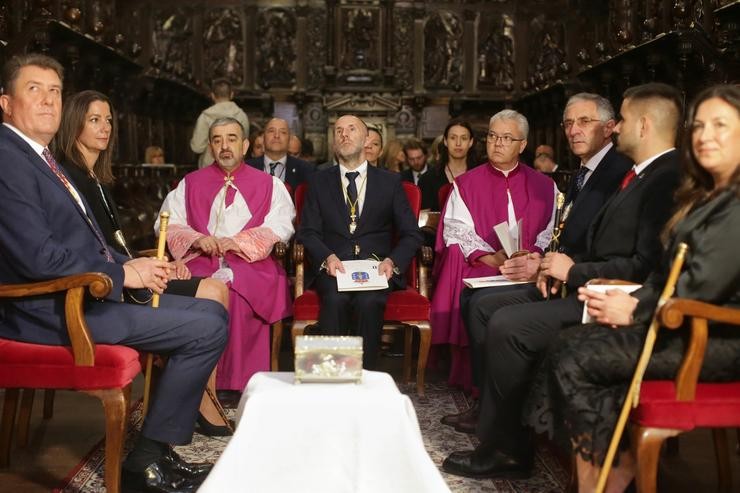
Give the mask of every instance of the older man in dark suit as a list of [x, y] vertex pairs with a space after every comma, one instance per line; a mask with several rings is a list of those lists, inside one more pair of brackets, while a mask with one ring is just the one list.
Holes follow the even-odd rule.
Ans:
[[[336, 120], [334, 131], [334, 151], [338, 159], [339, 165], [317, 172], [310, 180], [297, 239], [304, 244], [312, 262], [315, 285], [321, 300], [319, 319], [320, 333], [328, 335], [346, 334], [348, 327], [354, 327], [352, 333], [363, 337], [363, 367], [372, 369], [375, 364], [382, 326], [384, 309], [390, 289], [404, 287], [403, 274], [422, 242], [422, 237], [404, 191], [399, 175], [368, 165], [363, 151], [368, 132], [366, 125], [357, 116], [347, 115]], [[380, 260], [378, 271], [389, 279], [389, 289], [357, 292], [338, 292], [335, 273], [344, 271], [342, 260], [376, 258]], [[399, 239], [393, 242], [394, 231]]]
[[[0, 98], [4, 121], [0, 128], [0, 192], [3, 197], [0, 216], [0, 283], [28, 283], [93, 271], [106, 273], [113, 281], [112, 293], [104, 300], [86, 299], [86, 318], [95, 343], [120, 344], [150, 352], [165, 353], [169, 356], [137, 443], [123, 465], [123, 478], [128, 487], [149, 491], [193, 491], [210, 469], [210, 464], [193, 465], [182, 462], [169, 445], [190, 443], [202, 392], [227, 340], [227, 315], [222, 306], [212, 301], [163, 295], [157, 311], [148, 306], [121, 302], [127, 290], [146, 288], [161, 294], [167, 283], [167, 262], [146, 258], [131, 259], [118, 253], [106, 243], [89, 206], [51, 155], [48, 145], [58, 129], [61, 115], [62, 67], [54, 59], [41, 55], [30, 54], [12, 57], [3, 68], [3, 93]], [[65, 325], [64, 294], [51, 294], [24, 300], [4, 302], [0, 308], [0, 337], [27, 342], [60, 345], [70, 345]]]
[[[674, 147], [682, 112], [681, 96], [675, 88], [661, 84], [647, 84], [626, 90], [621, 110], [622, 119], [614, 130], [618, 133], [618, 149], [637, 163], [623, 178], [618, 189], [596, 215], [588, 231], [585, 251], [577, 254], [548, 253], [541, 264], [538, 286], [545, 296], [547, 278], [553, 280], [552, 293], [558, 292], [562, 283], [567, 283], [569, 295], [564, 298], [528, 303], [529, 297], [523, 298], [521, 303], [496, 309], [488, 321], [484, 342], [485, 372], [482, 379], [481, 408], [477, 431], [482, 444], [473, 451], [454, 452], [443, 463], [444, 469], [453, 474], [474, 477], [522, 477], [530, 474], [533, 457], [533, 449], [528, 430], [521, 425], [521, 412], [536, 361], [559, 330], [580, 322], [583, 306], [576, 296], [577, 288], [593, 278], [618, 278], [641, 283], [659, 259], [662, 251], [659, 234], [673, 207], [672, 197], [678, 182], [679, 155]], [[564, 126], [593, 124], [585, 119], [565, 122]]]
[[300, 184], [306, 182], [315, 169], [313, 165], [289, 154], [288, 151], [291, 134], [289, 126], [286, 120], [279, 118], [273, 118], [266, 124], [263, 136], [265, 151], [263, 156], [246, 160], [249, 165], [279, 178], [284, 183], [289, 186], [289, 190], [292, 194]]

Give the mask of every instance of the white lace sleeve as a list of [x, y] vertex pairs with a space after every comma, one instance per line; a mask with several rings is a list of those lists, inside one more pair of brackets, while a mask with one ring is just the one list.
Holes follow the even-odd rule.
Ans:
[[471, 214], [459, 193], [456, 184], [453, 184], [453, 189], [449, 199], [443, 220], [444, 229], [443, 233], [443, 237], [446, 247], [457, 243], [466, 259], [474, 251], [479, 250], [493, 253], [496, 251], [476, 233], [474, 223]]
[[536, 239], [535, 246], [539, 248], [544, 252], [545, 252], [551, 241], [554, 224], [556, 210], [557, 206], [556, 202], [558, 191], [557, 186], [554, 185], [555, 189], [554, 196], [553, 209], [551, 217], [545, 229], [538, 234]]

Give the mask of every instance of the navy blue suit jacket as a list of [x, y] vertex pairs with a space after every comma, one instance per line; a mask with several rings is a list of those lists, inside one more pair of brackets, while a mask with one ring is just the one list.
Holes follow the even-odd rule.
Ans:
[[[594, 218], [605, 203], [619, 186], [623, 177], [632, 166], [632, 161], [617, 151], [614, 145], [604, 156], [574, 201], [560, 238], [560, 244], [564, 252], [571, 256], [581, 254], [586, 251], [587, 232]], [[571, 180], [566, 196], [566, 205], [575, 191], [575, 180]]]
[[[422, 242], [422, 236], [402, 185], [399, 174], [368, 165], [365, 199], [357, 224], [357, 229], [353, 235], [349, 231], [349, 214], [342, 190], [339, 165], [316, 173], [311, 177], [303, 206], [297, 238], [305, 247], [311, 260], [313, 275], [329, 255], [336, 254], [340, 260], [365, 259], [375, 254], [380, 259], [390, 257], [401, 272], [405, 271]], [[396, 287], [402, 287], [406, 283], [397, 275], [392, 279]], [[359, 256], [354, 255], [355, 244], [360, 247]], [[394, 232], [399, 239], [394, 243]]]
[[[307, 162], [288, 155], [286, 162], [286, 171], [284, 183], [288, 184], [291, 188], [293, 193], [299, 185], [308, 181], [309, 176], [315, 171], [315, 167], [311, 164]], [[246, 163], [255, 168], [261, 171], [265, 171], [265, 162], [266, 156], [248, 159]]]
[[[121, 300], [124, 274], [122, 264], [129, 259], [109, 248], [115, 259], [113, 263], [106, 261], [102, 245], [92, 228], [97, 226], [94, 218], [88, 218], [79, 207], [64, 185], [32, 147], [6, 126], [0, 125], [0, 264], [0, 283], [28, 283], [91, 271], [106, 273], [113, 281], [113, 289], [109, 296], [111, 300]], [[64, 293], [51, 295], [43, 295], [20, 301], [5, 301], [0, 307], [0, 337], [51, 344], [67, 344], [68, 338], [64, 321]], [[90, 206], [85, 203], [86, 210], [91, 211]]]

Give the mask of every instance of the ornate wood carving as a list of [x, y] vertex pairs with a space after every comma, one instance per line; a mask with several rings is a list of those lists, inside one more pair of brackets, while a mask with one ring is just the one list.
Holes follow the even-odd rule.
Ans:
[[440, 10], [432, 12], [426, 23], [424, 34], [424, 75], [425, 87], [429, 89], [462, 89], [463, 48], [462, 44], [463, 22], [459, 15], [453, 12], [444, 10]]
[[361, 7], [341, 5], [336, 10], [335, 64], [340, 81], [349, 84], [378, 84], [382, 79], [382, 63], [384, 56], [382, 40], [385, 32], [384, 11], [380, 6], [365, 6]]
[[260, 12], [257, 24], [257, 40], [259, 40], [257, 58], [258, 81], [264, 88], [275, 87], [291, 87], [295, 82], [296, 73], [295, 69], [296, 49], [295, 44], [296, 22], [294, 14], [289, 10], [281, 8], [272, 8]]
[[531, 44], [534, 48], [530, 55], [528, 70], [528, 88], [536, 88], [553, 83], [569, 72], [570, 68], [566, 60], [566, 56], [562, 47], [565, 46], [562, 22], [546, 19], [544, 15], [540, 15], [532, 20], [530, 24], [530, 38], [535, 41]]
[[514, 47], [513, 18], [509, 15], [503, 14], [498, 22], [492, 23], [486, 29], [482, 29], [479, 35], [478, 58], [478, 80], [480, 88], [490, 88], [495, 90], [510, 91], [514, 88], [514, 76], [515, 58]]
[[327, 18], [326, 11], [322, 9], [313, 8], [308, 10], [307, 16], [308, 20], [307, 37], [308, 41], [307, 52], [307, 59], [313, 61], [308, 66], [307, 86], [309, 90], [316, 90], [321, 88], [325, 82], [324, 73], [324, 61], [327, 48]]
[[87, 29], [97, 41], [112, 44], [114, 37], [111, 33], [113, 32], [115, 2], [95, 0], [89, 4], [89, 9], [87, 15]]
[[151, 64], [156, 68], [176, 75], [180, 77], [193, 73], [193, 62], [192, 58], [193, 48], [192, 9], [188, 7], [168, 8], [156, 9], [153, 14], [152, 51]]
[[219, 78], [226, 78], [235, 86], [239, 86], [243, 83], [244, 69], [244, 49], [242, 19], [240, 14], [237, 10], [229, 8], [210, 9], [205, 15], [202, 33], [203, 45], [203, 56], [204, 78], [208, 80]]
[[396, 7], [393, 12], [393, 25], [392, 58], [394, 62], [395, 76], [395, 86], [400, 89], [407, 90], [411, 89], [413, 82], [413, 54], [414, 18], [413, 9]]

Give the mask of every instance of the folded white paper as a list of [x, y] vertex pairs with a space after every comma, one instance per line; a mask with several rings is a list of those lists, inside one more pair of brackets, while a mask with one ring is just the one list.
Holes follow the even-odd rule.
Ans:
[[336, 272], [337, 284], [338, 291], [357, 291], [378, 290], [388, 288], [388, 281], [385, 275], [378, 274], [378, 268], [379, 262], [375, 260], [346, 260], [342, 262], [346, 273]]
[[[630, 293], [642, 287], [642, 284], [637, 284], [621, 285], [617, 284], [613, 285], [609, 284], [590, 284], [585, 286], [587, 289], [601, 293], [605, 293], [610, 290], [615, 289], [621, 290], [627, 293]], [[587, 302], [585, 302], [583, 310], [582, 321], [583, 324], [593, 323], [596, 321], [588, 314], [587, 307]]]
[[510, 285], [531, 283], [534, 281], [513, 281], [508, 279], [502, 275], [495, 275], [497, 276], [492, 276], [473, 278], [464, 278], [463, 283], [469, 288], [476, 289], [481, 288], [502, 286], [506, 286]]

